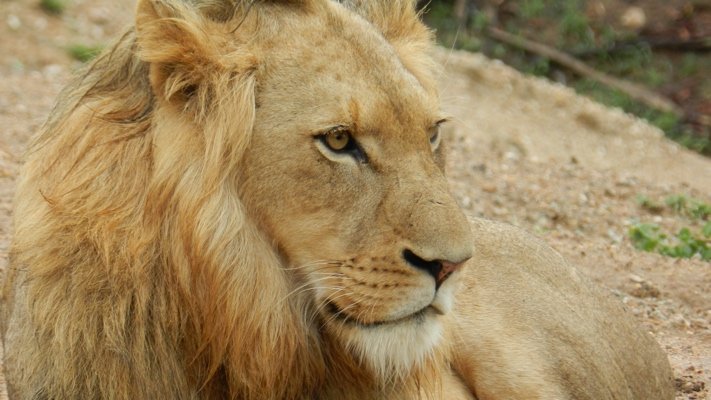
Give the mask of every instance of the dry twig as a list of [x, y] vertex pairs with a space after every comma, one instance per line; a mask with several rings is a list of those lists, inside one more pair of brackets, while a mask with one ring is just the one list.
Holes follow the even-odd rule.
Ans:
[[505, 43], [545, 57], [566, 68], [582, 76], [588, 77], [614, 89], [620, 90], [632, 98], [645, 104], [650, 107], [663, 111], [672, 113], [679, 117], [684, 117], [684, 111], [677, 105], [669, 99], [640, 85], [614, 77], [596, 70], [579, 60], [552, 47], [509, 33], [497, 28], [489, 27], [487, 31], [488, 35], [494, 39]]

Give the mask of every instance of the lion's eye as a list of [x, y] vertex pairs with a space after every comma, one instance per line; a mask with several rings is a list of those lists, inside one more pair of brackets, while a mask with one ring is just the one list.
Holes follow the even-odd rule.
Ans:
[[349, 130], [345, 127], [336, 127], [315, 137], [322, 145], [324, 147], [336, 157], [340, 158], [345, 156], [350, 157], [361, 163], [367, 163], [367, 158], [364, 152], [355, 140]]
[[337, 130], [326, 133], [323, 138], [324, 143], [334, 152], [341, 152], [345, 150], [350, 146], [353, 139], [348, 131], [344, 130]]
[[430, 144], [435, 145], [439, 142], [440, 138], [439, 126], [430, 137], [429, 142], [430, 140]]
[[433, 151], [437, 150], [439, 147], [441, 140], [440, 128], [438, 124], [432, 130], [430, 134], [429, 140], [432, 150]]

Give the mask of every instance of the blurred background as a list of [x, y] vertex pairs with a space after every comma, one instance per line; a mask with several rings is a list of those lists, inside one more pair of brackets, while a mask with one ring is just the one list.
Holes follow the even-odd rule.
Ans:
[[546, 77], [574, 88], [578, 92], [610, 106], [618, 107], [644, 118], [664, 131], [668, 137], [707, 156], [711, 155], [711, 0], [433, 0], [419, 2], [427, 23], [436, 29], [439, 42], [445, 47], [480, 52], [504, 62], [525, 73]]
[[[479, 52], [503, 62], [525, 73], [545, 77], [574, 88], [577, 92], [610, 106], [617, 107], [641, 117], [663, 130], [668, 137], [693, 150], [707, 156], [711, 156], [711, 0], [420, 0], [418, 4], [427, 23], [436, 30], [438, 40], [444, 47]], [[69, 9], [80, 13], [91, 3], [81, 0], [34, 0], [50, 17], [61, 18]], [[99, 52], [106, 43], [92, 38], [103, 35], [92, 35], [65, 47], [70, 56], [85, 63]], [[11, 14], [2, 16], [10, 28], [21, 29], [21, 19]], [[98, 15], [88, 15], [90, 21], [111, 20], [111, 15]], [[12, 0], [0, 0], [5, 3], [16, 3]]]

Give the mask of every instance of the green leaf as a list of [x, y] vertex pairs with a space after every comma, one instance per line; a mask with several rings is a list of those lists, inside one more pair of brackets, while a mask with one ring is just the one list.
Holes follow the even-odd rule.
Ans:
[[686, 197], [682, 195], [674, 195], [666, 198], [665, 202], [669, 207], [678, 212], [682, 212], [685, 209], [687, 201]]
[[100, 53], [103, 48], [100, 46], [89, 46], [81, 44], [73, 44], [68, 49], [69, 54], [75, 59], [82, 62], [86, 62], [90, 60]]
[[41, 0], [40, 5], [44, 10], [51, 14], [59, 15], [63, 13], [67, 5], [67, 0]]
[[706, 222], [702, 229], [702, 234], [703, 232], [704, 237], [708, 238], [711, 237], [711, 221], [707, 221], [709, 222]]

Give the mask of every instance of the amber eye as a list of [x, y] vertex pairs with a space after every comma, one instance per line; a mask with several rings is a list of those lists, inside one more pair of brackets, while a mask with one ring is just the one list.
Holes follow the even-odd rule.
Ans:
[[332, 151], [337, 152], [342, 152], [349, 148], [353, 139], [349, 131], [342, 129], [338, 129], [326, 133], [323, 137], [323, 141]]
[[431, 135], [429, 140], [432, 145], [435, 146], [437, 145], [440, 139], [440, 135], [439, 128], [438, 126]]
[[320, 142], [320, 146], [322, 153], [326, 150], [329, 154], [324, 153], [327, 158], [338, 157], [343, 161], [343, 157], [351, 157], [361, 163], [367, 163], [368, 159], [365, 153], [353, 137], [352, 133], [347, 127], [339, 126], [314, 137]]

